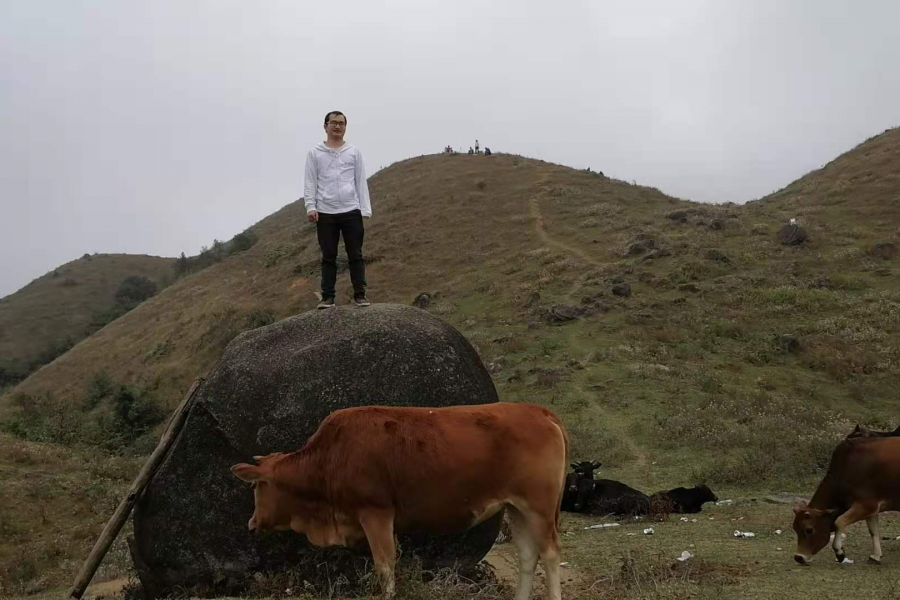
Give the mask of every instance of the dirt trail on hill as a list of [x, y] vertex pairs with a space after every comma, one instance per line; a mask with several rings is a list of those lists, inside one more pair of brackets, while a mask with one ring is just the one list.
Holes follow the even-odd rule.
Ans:
[[[540, 241], [546, 246], [553, 247], [577, 258], [588, 265], [599, 268], [605, 266], [603, 262], [591, 256], [585, 251], [565, 243], [554, 238], [547, 232], [544, 219], [540, 209], [540, 201], [546, 197], [543, 187], [550, 182], [552, 173], [543, 173], [533, 185], [537, 190], [535, 194], [530, 197], [528, 203], [528, 209], [534, 223], [534, 231]], [[635, 457], [634, 466], [642, 470], [650, 469], [650, 460], [648, 452], [643, 448], [637, 445], [625, 435], [622, 439], [627, 440], [628, 445]], [[605, 410], [598, 406], [607, 421], [614, 421], [619, 431], [626, 432], [625, 426], [613, 412]], [[573, 284], [566, 298], [571, 301], [583, 287], [583, 281], [581, 277]]]
[[[528, 209], [534, 223], [534, 231], [538, 238], [544, 245], [555, 248], [569, 255], [574, 256], [587, 265], [598, 268], [602, 267], [604, 263], [598, 260], [583, 250], [556, 239], [547, 232], [544, 219], [540, 209], [540, 200], [546, 197], [542, 189], [528, 200]], [[566, 297], [570, 302], [583, 287], [583, 278], [579, 277], [573, 284]], [[551, 173], [544, 173], [533, 186], [537, 188], [549, 182]]]
[[582, 250], [564, 243], [551, 237], [547, 232], [544, 223], [543, 215], [541, 214], [539, 204], [539, 197], [534, 196], [529, 199], [529, 209], [535, 223], [535, 231], [540, 240], [545, 244], [549, 246], [554, 246], [567, 253], [574, 255], [584, 262], [590, 265], [599, 267], [603, 264]]

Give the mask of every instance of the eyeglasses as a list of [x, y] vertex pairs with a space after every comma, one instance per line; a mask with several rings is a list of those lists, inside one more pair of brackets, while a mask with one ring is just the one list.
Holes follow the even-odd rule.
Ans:
[[336, 127], [346, 127], [346, 122], [336, 121], [329, 121], [328, 123], [333, 126]]

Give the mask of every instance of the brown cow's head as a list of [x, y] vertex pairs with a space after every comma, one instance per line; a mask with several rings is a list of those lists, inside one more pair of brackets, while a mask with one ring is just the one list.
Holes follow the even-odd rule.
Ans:
[[248, 529], [253, 532], [290, 528], [291, 517], [285, 506], [284, 492], [278, 488], [272, 481], [272, 459], [278, 455], [271, 454], [266, 456], [253, 456], [259, 464], [255, 465], [240, 463], [233, 466], [231, 470], [234, 475], [242, 480], [253, 484], [255, 510], [248, 523]]
[[797, 546], [794, 556], [795, 561], [802, 565], [807, 566], [811, 562], [812, 556], [822, 549], [829, 543], [832, 530], [839, 511], [835, 509], [819, 509], [809, 508], [805, 502], [794, 508], [795, 518], [793, 524], [793, 528], [797, 535]]

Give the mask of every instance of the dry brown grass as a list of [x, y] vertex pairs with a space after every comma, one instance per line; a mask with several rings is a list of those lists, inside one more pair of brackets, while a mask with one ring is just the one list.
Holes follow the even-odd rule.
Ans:
[[[370, 180], [376, 217], [365, 225], [371, 300], [409, 304], [420, 292], [438, 293], [428, 310], [460, 329], [495, 366], [494, 380], [502, 399], [537, 401], [557, 410], [571, 429], [577, 458], [604, 461], [604, 475], [650, 492], [706, 478], [712, 487], [803, 490], [813, 486], [836, 438], [856, 421], [869, 426], [896, 422], [892, 401], [900, 384], [900, 267], [896, 260], [874, 262], [868, 251], [876, 241], [900, 241], [900, 129], [876, 138], [764, 200], [739, 207], [708, 206], [669, 198], [658, 191], [518, 156], [429, 156], [396, 163]], [[29, 378], [13, 391], [37, 395], [50, 391], [62, 408], [79, 405], [96, 372], [151, 391], [165, 408], [173, 409], [195, 377], [208, 371], [231, 337], [270, 318], [281, 319], [313, 308], [318, 285], [317, 246], [301, 205], [294, 202], [252, 227], [260, 240], [254, 247], [179, 281]], [[605, 309], [563, 325], [548, 325], [542, 318], [553, 304], [581, 305], [582, 297], [595, 297]], [[781, 246], [774, 235], [785, 221], [798, 216], [810, 232], [810, 240], [800, 249]], [[69, 535], [72, 519], [41, 521], [25, 500], [10, 510], [28, 515], [45, 539]], [[621, 255], [640, 233], [652, 237], [672, 255], [649, 260]], [[85, 467], [69, 466], [72, 479], [88, 489], [113, 484]], [[27, 469], [5, 467], [3, 485], [28, 485]], [[86, 511], [97, 499], [66, 491], [71, 510]], [[0, 450], [3, 465], [17, 465], [22, 452], [7, 441]], [[610, 286], [620, 276], [633, 287], [630, 299], [612, 296]], [[0, 565], [8, 570], [17, 545], [1, 538]], [[796, 353], [784, 353], [777, 338], [789, 332], [802, 342]], [[339, 278], [338, 302], [350, 301], [349, 281], [345, 271]], [[65, 561], [40, 569], [55, 578], [72, 570]], [[7, 395], [0, 400], [0, 423], [16, 409]], [[100, 519], [82, 521], [87, 539], [99, 533]], [[77, 449], [70, 459], [84, 466], [93, 450]], [[667, 218], [675, 210], [689, 211], [686, 224]], [[731, 264], [707, 258], [710, 249], [731, 257]], [[822, 276], [831, 279], [833, 289], [809, 287]], [[690, 282], [698, 291], [678, 289]]]
[[50, 346], [69, 340], [76, 343], [85, 337], [93, 314], [109, 308], [114, 302], [114, 295], [123, 279], [130, 275], [141, 275], [149, 278], [162, 287], [173, 278], [172, 264], [174, 259], [150, 256], [115, 254], [94, 254], [66, 263], [36, 279], [15, 293], [0, 299], [0, 368], [21, 371]]

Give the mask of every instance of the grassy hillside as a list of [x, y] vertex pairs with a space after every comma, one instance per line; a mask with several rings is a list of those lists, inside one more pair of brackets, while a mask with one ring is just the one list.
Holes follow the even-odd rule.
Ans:
[[[833, 445], [858, 422], [883, 429], [897, 425], [895, 394], [900, 382], [900, 293], [898, 260], [882, 242], [900, 246], [900, 129], [885, 132], [768, 197], [744, 206], [713, 206], [674, 199], [654, 189], [517, 156], [426, 156], [397, 163], [370, 179], [374, 213], [365, 237], [371, 300], [410, 303], [421, 291], [433, 294], [430, 311], [458, 327], [478, 349], [503, 399], [539, 401], [559, 412], [572, 433], [575, 458], [601, 459], [605, 473], [649, 492], [705, 479], [721, 496], [780, 490], [809, 493], [827, 463]], [[294, 203], [250, 228], [258, 243], [200, 272], [185, 277], [28, 378], [0, 400], [0, 421], [19, 438], [0, 438], [0, 452], [23, 436], [33, 443], [97, 444], [99, 430], [116, 425], [108, 388], [127, 383], [135, 405], [173, 408], [196, 375], [205, 373], [237, 332], [314, 308], [318, 286], [318, 248], [301, 203]], [[149, 418], [114, 450], [125, 455], [147, 453], [158, 420]], [[47, 535], [66, 531], [67, 517], [34, 532], [18, 532], [15, 543], [48, 549]], [[71, 572], [71, 564], [51, 553], [35, 561], [52, 586]], [[801, 246], [782, 246], [776, 233], [794, 217], [810, 235]], [[12, 522], [32, 509], [28, 503], [4, 504], [2, 518]], [[347, 272], [340, 273], [338, 302], [351, 300]], [[3, 476], [20, 486], [26, 472], [12, 467]]]
[[[115, 303], [115, 293], [125, 278], [134, 275], [147, 277], [162, 287], [163, 283], [172, 278], [172, 259], [142, 255], [108, 254], [85, 255], [81, 258], [67, 263], [36, 279], [20, 290], [0, 300], [0, 369], [12, 377], [46, 363], [88, 335], [92, 319], [110, 308]], [[0, 376], [0, 388], [5, 377]]]

